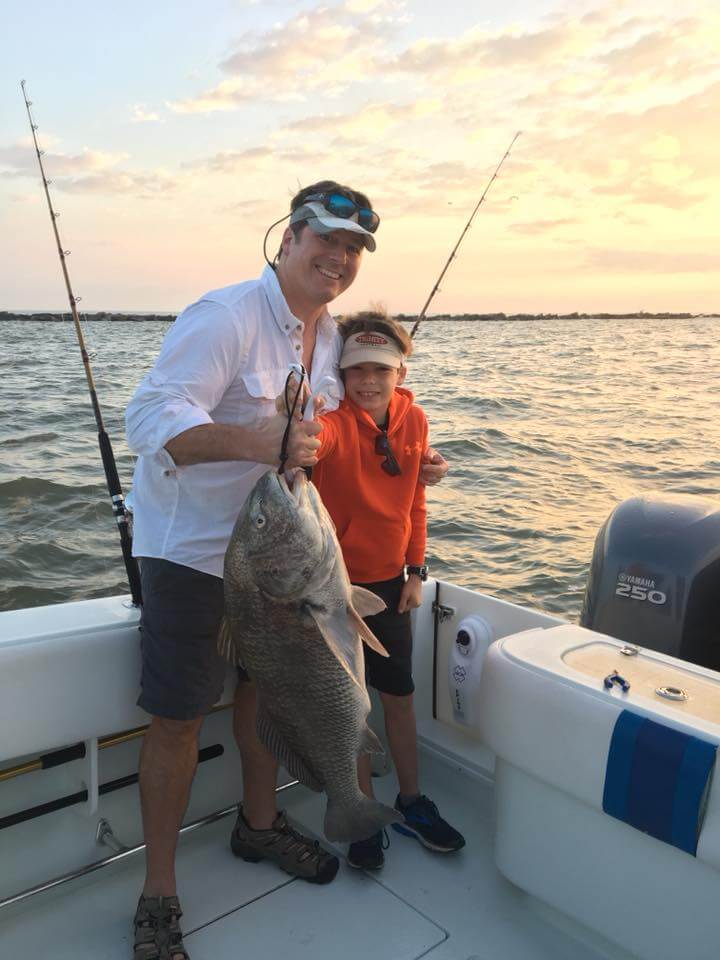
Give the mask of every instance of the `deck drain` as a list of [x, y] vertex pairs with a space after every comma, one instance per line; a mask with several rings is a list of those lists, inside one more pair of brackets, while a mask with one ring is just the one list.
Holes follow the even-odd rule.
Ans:
[[658, 696], [675, 701], [685, 701], [689, 698], [687, 692], [680, 688], [668, 686], [657, 687], [655, 691]]

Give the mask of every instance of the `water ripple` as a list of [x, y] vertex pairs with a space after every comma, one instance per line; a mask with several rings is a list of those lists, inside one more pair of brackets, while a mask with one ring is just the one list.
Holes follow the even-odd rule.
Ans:
[[[577, 618], [596, 531], [617, 502], [642, 493], [689, 494], [718, 499], [720, 423], [713, 400], [720, 388], [707, 374], [720, 366], [720, 340], [716, 319], [676, 321], [611, 320], [428, 324], [416, 342], [407, 382], [429, 417], [432, 444], [446, 455], [452, 468], [444, 483], [428, 490], [428, 559], [433, 573], [455, 583], [571, 618]], [[71, 324], [3, 323], [4, 357], [1, 361], [0, 408], [13, 411], [0, 428], [0, 610], [126, 592], [122, 562], [97, 448], [95, 424]], [[136, 383], [153, 361], [167, 326], [157, 322], [85, 325], [97, 390], [126, 492], [134, 463], [124, 440], [123, 411]]]

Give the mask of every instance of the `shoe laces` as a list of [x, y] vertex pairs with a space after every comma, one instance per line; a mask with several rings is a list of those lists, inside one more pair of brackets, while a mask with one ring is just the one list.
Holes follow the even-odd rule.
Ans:
[[318, 862], [328, 855], [320, 846], [319, 841], [310, 839], [304, 836], [298, 831], [291, 826], [286, 819], [280, 828], [276, 828], [276, 832], [288, 841], [285, 847], [287, 852], [298, 850], [296, 855], [298, 862], [304, 862], [310, 858], [315, 858]]
[[440, 818], [439, 810], [434, 802], [430, 798], [425, 795], [421, 794], [418, 798], [406, 807], [399, 805], [402, 813], [407, 813], [413, 810], [420, 812], [429, 818], [436, 819]]

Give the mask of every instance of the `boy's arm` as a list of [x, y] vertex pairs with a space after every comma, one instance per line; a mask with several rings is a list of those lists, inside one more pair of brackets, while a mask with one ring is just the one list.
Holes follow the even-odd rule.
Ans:
[[427, 447], [421, 462], [420, 473], [421, 482], [427, 485], [434, 485], [442, 481], [447, 474], [449, 469], [449, 465], [442, 455], [431, 447]]
[[[420, 477], [418, 477], [410, 513], [411, 527], [410, 539], [406, 553], [406, 565], [421, 566], [425, 563], [426, 536], [426, 488]], [[422, 418], [422, 450], [427, 449], [428, 437], [428, 423], [423, 413]]]
[[319, 461], [330, 455], [337, 447], [340, 434], [341, 422], [339, 411], [327, 412], [315, 417], [315, 422], [321, 426], [321, 432], [317, 435], [316, 439], [320, 441], [320, 446], [316, 453], [317, 458]]
[[[410, 514], [411, 524], [411, 533], [406, 555], [406, 565], [413, 566], [423, 566], [425, 561], [426, 535], [426, 505], [425, 484], [419, 474], [416, 485], [415, 492]], [[402, 613], [420, 606], [422, 601], [422, 580], [417, 574], [409, 574], [403, 587], [398, 605], [398, 612]], [[423, 427], [422, 440], [423, 450], [427, 449], [428, 433], [428, 424], [423, 414]]]

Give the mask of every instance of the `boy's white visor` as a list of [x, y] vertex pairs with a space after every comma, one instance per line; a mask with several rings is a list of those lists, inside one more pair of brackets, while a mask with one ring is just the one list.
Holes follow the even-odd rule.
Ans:
[[325, 234], [337, 230], [345, 230], [362, 235], [362, 240], [367, 250], [373, 252], [376, 248], [376, 242], [373, 235], [352, 218], [341, 218], [334, 216], [319, 202], [310, 202], [301, 206], [292, 213], [289, 222], [291, 224], [301, 221], [306, 221], [309, 227], [317, 234]]
[[365, 362], [372, 363], [398, 369], [403, 365], [405, 358], [397, 343], [380, 330], [362, 331], [349, 337], [345, 342], [339, 364], [340, 368], [344, 369]]

